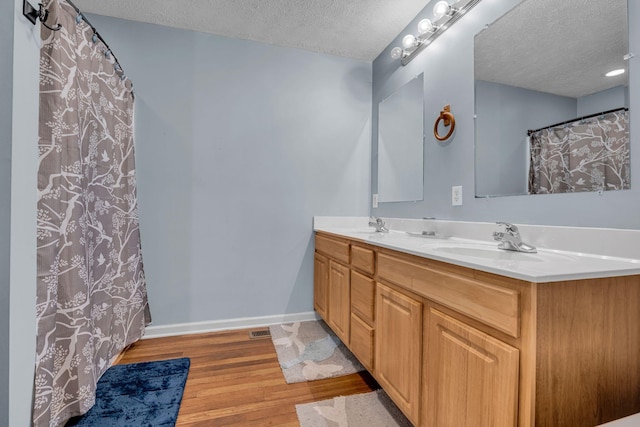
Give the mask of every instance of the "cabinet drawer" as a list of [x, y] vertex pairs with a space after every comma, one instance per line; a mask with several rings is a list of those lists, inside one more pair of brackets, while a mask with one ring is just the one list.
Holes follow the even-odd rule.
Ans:
[[497, 286], [448, 272], [441, 271], [403, 259], [380, 253], [378, 257], [378, 276], [408, 289], [427, 298], [442, 304], [517, 338], [520, 333], [520, 297], [518, 291]]
[[351, 248], [351, 262], [352, 266], [370, 274], [374, 274], [375, 270], [375, 256], [374, 251], [370, 249], [352, 245]]
[[315, 247], [317, 251], [324, 253], [334, 259], [341, 261], [345, 263], [349, 263], [349, 243], [345, 241], [336, 240], [320, 235], [316, 235], [315, 243]]
[[367, 323], [371, 325], [373, 324], [375, 314], [375, 281], [372, 279], [352, 270], [351, 273], [351, 312], [356, 314], [360, 317]]
[[374, 366], [373, 353], [374, 355], [374, 329], [368, 325], [356, 315], [352, 313], [351, 318], [351, 333], [350, 346], [351, 350], [358, 358], [365, 367], [371, 372], [373, 372]]

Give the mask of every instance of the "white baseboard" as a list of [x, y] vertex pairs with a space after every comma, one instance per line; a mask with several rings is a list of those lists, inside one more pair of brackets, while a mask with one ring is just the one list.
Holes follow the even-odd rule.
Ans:
[[275, 324], [286, 323], [300, 321], [318, 320], [319, 316], [313, 311], [307, 312], [267, 316], [244, 318], [228, 319], [211, 321], [152, 326], [147, 327], [143, 339], [202, 333], [267, 326]]

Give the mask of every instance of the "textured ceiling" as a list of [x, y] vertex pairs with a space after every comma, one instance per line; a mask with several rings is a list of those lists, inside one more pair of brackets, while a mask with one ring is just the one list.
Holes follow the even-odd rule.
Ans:
[[475, 74], [477, 79], [576, 98], [623, 84], [627, 81], [627, 74], [614, 78], [607, 78], [602, 75], [615, 68], [627, 68], [623, 56], [628, 53], [627, 18], [627, 0], [596, 1], [592, 0], [526, 0], [476, 36], [475, 45]]
[[427, 0], [187, 0], [73, 0], [74, 4], [84, 12], [192, 30], [294, 48], [371, 61], [380, 53], [427, 4]]
[[[111, 0], [72, 0], [84, 12], [198, 31], [369, 61], [376, 58], [426, 5], [428, 0]], [[623, 57], [628, 51], [627, 22], [627, 0], [526, 0], [476, 36], [475, 78], [544, 92], [573, 97], [583, 96], [625, 83], [628, 74], [615, 78], [603, 78], [604, 73], [614, 68], [627, 67]]]

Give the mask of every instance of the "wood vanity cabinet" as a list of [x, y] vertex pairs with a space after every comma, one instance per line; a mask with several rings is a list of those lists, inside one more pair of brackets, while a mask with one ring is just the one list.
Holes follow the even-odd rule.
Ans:
[[420, 399], [422, 347], [422, 305], [420, 301], [379, 283], [377, 286], [376, 301], [377, 322], [376, 327], [376, 377], [379, 383], [396, 404], [414, 424], [418, 425], [420, 408]]
[[328, 319], [328, 306], [329, 302], [328, 299], [329, 277], [329, 261], [328, 257], [318, 253], [314, 253], [314, 307], [317, 313], [324, 319]]
[[340, 238], [320, 234], [316, 236], [315, 266], [314, 277], [314, 307], [318, 313], [371, 373], [374, 369], [375, 309], [375, 283], [373, 276], [375, 269], [375, 251], [366, 245], [358, 245]]
[[367, 369], [372, 373], [374, 369], [374, 349], [375, 331], [374, 326], [375, 312], [375, 283], [373, 279], [362, 274], [356, 271], [351, 271], [351, 312], [350, 349]]
[[350, 308], [351, 321], [350, 340], [350, 348], [353, 353], [370, 372], [374, 372], [375, 366], [374, 350], [375, 346], [375, 300], [376, 296], [374, 275], [375, 271], [375, 252], [371, 247], [351, 243], [350, 249], [351, 261], [351, 279]]
[[316, 269], [314, 273], [314, 306], [316, 310], [342, 341], [347, 345], [349, 344], [350, 316], [350, 281], [349, 256], [350, 244], [346, 241], [317, 236], [316, 241], [316, 252], [314, 256], [314, 265]]
[[438, 426], [474, 426], [479, 427], [512, 426], [516, 424], [518, 384], [519, 350], [431, 307], [425, 326], [426, 343], [425, 348], [429, 355], [425, 357], [426, 377], [423, 404], [424, 402], [425, 425]]
[[[409, 292], [424, 305], [424, 323], [421, 316], [412, 322], [419, 335], [411, 340], [420, 344], [420, 337], [424, 336], [424, 344], [420, 346], [422, 364], [411, 369], [415, 378], [422, 374], [420, 394], [410, 409], [420, 413], [420, 417], [408, 417], [417, 425], [444, 427], [516, 426], [519, 362], [519, 350], [489, 334], [493, 328], [513, 337], [519, 336], [519, 319], [520, 295], [517, 289], [510, 289], [486, 280], [478, 280], [470, 270], [465, 271], [451, 266], [381, 249], [378, 256], [378, 281], [394, 284], [400, 294]], [[381, 319], [377, 326], [379, 332], [385, 323]], [[406, 410], [394, 399], [406, 415]], [[464, 314], [474, 318], [465, 319]], [[409, 325], [398, 325], [405, 329]]]
[[349, 268], [330, 259], [329, 263], [328, 312], [328, 324], [336, 334], [345, 344], [349, 345], [350, 315], [350, 275]]
[[314, 307], [370, 372], [414, 425], [431, 427], [596, 426], [640, 411], [640, 276], [617, 277], [545, 283], [532, 283], [407, 254], [322, 232], [316, 232]]

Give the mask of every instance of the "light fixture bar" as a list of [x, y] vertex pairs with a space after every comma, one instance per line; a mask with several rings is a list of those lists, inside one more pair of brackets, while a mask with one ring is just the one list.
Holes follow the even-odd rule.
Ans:
[[[437, 29], [433, 32], [418, 37], [418, 44], [415, 49], [402, 56], [401, 61], [401, 65], [406, 65], [412, 60], [423, 50], [452, 25], [465, 15], [470, 10], [480, 2], [480, 0], [469, 0], [463, 5], [459, 5], [465, 2], [459, 2], [456, 5], [455, 13], [451, 16], [446, 15], [438, 21]], [[447, 17], [450, 19], [445, 19]]]

